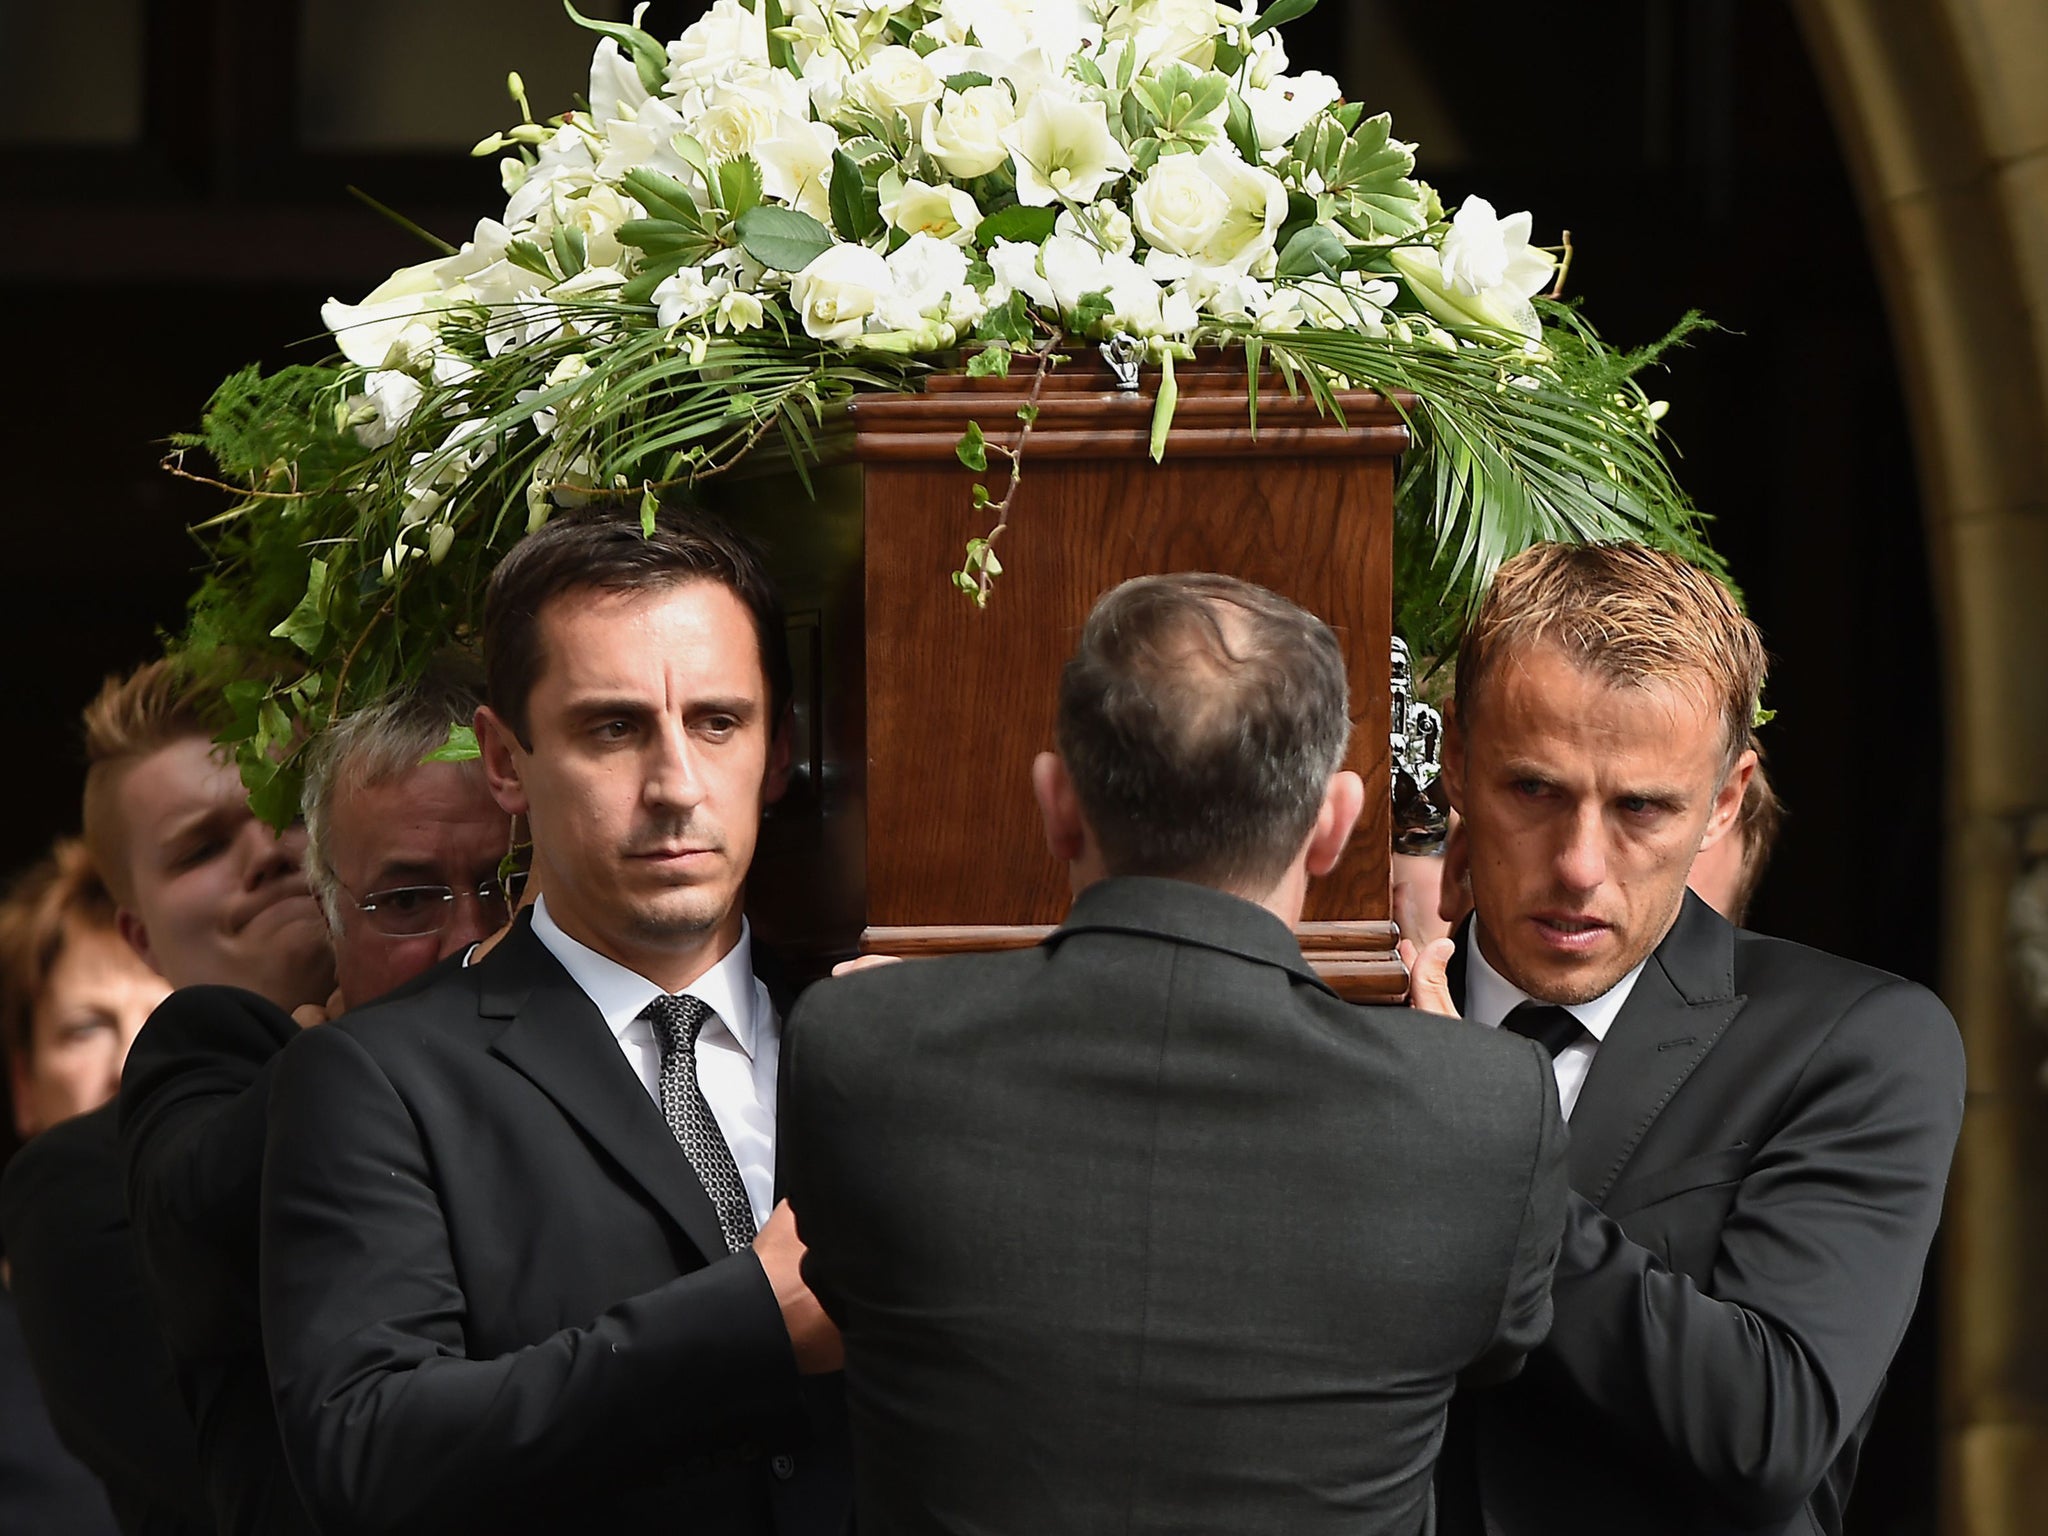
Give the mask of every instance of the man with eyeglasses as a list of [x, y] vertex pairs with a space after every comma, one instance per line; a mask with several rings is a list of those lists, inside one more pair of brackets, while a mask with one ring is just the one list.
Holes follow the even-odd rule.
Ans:
[[257, 993], [224, 986], [185, 987], [161, 1005], [134, 1045], [124, 1077], [121, 1112], [130, 1204], [151, 1294], [197, 1429], [208, 1494], [221, 1532], [310, 1533], [315, 1529], [285, 1468], [264, 1365], [256, 1297], [258, 1199], [272, 1061], [299, 1029], [408, 985], [441, 965], [458, 966], [474, 946], [506, 923], [510, 914], [498, 873], [510, 842], [510, 819], [494, 803], [477, 762], [428, 761], [481, 702], [476, 685], [456, 672], [435, 672], [424, 682], [334, 723], [310, 748], [305, 798], [307, 879], [325, 914], [333, 942], [336, 991], [324, 1007], [310, 1003], [289, 1014]]

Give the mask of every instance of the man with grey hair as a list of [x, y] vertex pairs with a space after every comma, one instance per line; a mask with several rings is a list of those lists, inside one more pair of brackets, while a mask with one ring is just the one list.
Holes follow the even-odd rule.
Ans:
[[302, 1025], [363, 1004], [461, 956], [508, 919], [496, 872], [509, 840], [509, 819], [494, 805], [476, 762], [426, 762], [476, 710], [479, 690], [457, 676], [439, 675], [340, 720], [311, 745], [304, 803], [308, 837], [306, 875], [329, 918], [339, 987], [326, 1010], [302, 1007], [294, 1017], [253, 993], [221, 986], [183, 988], [162, 1004], [134, 1043], [124, 1075], [119, 1109], [130, 1206], [148, 1285], [196, 1426], [209, 1497], [222, 1533], [309, 1533], [314, 1530], [283, 1462], [262, 1354], [257, 1302], [257, 1205], [272, 1060]]
[[1126, 582], [1099, 601], [1061, 680], [1056, 751], [1039, 756], [1031, 775], [1050, 850], [1068, 868], [1076, 897], [1066, 922], [1036, 948], [873, 968], [812, 989], [785, 1027], [780, 1173], [808, 1250], [803, 1276], [843, 1334], [861, 1527], [885, 1530], [1425, 1532], [1432, 1518], [1430, 1476], [1454, 1382], [1508, 1376], [1549, 1328], [1548, 1290], [1565, 1204], [1562, 1127], [1546, 1058], [1529, 1041], [1342, 1002], [1309, 968], [1293, 935], [1309, 881], [1335, 868], [1363, 802], [1359, 776], [1343, 768], [1351, 711], [1342, 656], [1327, 626], [1275, 594], [1225, 576], [1180, 574]]

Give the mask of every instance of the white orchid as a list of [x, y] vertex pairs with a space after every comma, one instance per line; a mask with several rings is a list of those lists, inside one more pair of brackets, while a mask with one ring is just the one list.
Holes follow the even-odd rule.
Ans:
[[355, 437], [366, 448], [378, 448], [390, 443], [404, 427], [423, 398], [424, 391], [419, 381], [406, 373], [395, 370], [382, 369], [369, 372], [362, 379], [362, 392], [350, 409], [348, 421]]
[[721, 274], [708, 278], [700, 267], [683, 267], [656, 286], [652, 294], [659, 322], [665, 329], [696, 320], [715, 310], [722, 298], [731, 291], [731, 282]]
[[1099, 101], [1082, 101], [1047, 91], [1035, 96], [1021, 119], [1001, 135], [1012, 153], [1019, 201], [1040, 207], [1058, 201], [1085, 203], [1094, 199], [1105, 185], [1132, 168], [1129, 155], [1108, 128], [1105, 105]]

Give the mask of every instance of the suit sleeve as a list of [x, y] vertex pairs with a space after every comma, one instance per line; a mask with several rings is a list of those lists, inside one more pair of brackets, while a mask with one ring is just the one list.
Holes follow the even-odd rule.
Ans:
[[253, 1335], [258, 1205], [270, 1063], [296, 1029], [288, 1017], [260, 998], [228, 988], [204, 987], [175, 992], [153, 1015], [128, 1054], [119, 1102], [129, 1209], [150, 1287], [175, 1353], [183, 1356]]
[[1929, 993], [1908, 983], [1889, 981], [1852, 1003], [1809, 1061], [1772, 1135], [1758, 1148], [1725, 1223], [1715, 1263], [1703, 1286], [1672, 1270], [1591, 1204], [1574, 1193], [1557, 1278], [1557, 1316], [1548, 1356], [1621, 1432], [1639, 1436], [1748, 1523], [1774, 1525], [1795, 1517], [1873, 1402], [1914, 1308], [1961, 1119], [1964, 1063], [1953, 1023]]
[[794, 1359], [770, 1284], [751, 1251], [710, 1265], [515, 1351], [472, 1359], [466, 1347], [465, 1302], [431, 1168], [407, 1106], [362, 1043], [331, 1025], [302, 1035], [277, 1063], [263, 1181], [261, 1293], [264, 1340], [288, 1462], [321, 1528], [331, 1536], [360, 1532], [440, 1532], [516, 1525], [532, 1505], [643, 1478], [679, 1451], [727, 1443], [790, 1412], [798, 1397]]
[[1526, 1200], [1494, 1338], [1486, 1354], [1459, 1374], [1460, 1388], [1483, 1387], [1508, 1380], [1519, 1374], [1527, 1355], [1543, 1342], [1553, 1325], [1552, 1286], [1563, 1234], [1569, 1188], [1566, 1161], [1567, 1139], [1549, 1059], [1533, 1044], [1529, 1049], [1533, 1070], [1531, 1084], [1537, 1130], [1532, 1140]]

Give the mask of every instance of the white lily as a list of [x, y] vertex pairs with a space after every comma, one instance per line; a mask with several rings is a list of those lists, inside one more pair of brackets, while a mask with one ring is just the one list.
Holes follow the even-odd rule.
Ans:
[[375, 370], [363, 376], [363, 391], [351, 408], [349, 420], [354, 435], [365, 448], [378, 448], [390, 443], [410, 418], [423, 396], [423, 387], [411, 375], [395, 370]]
[[461, 301], [460, 295], [450, 293], [443, 285], [442, 270], [446, 257], [399, 269], [354, 306], [331, 298], [321, 308], [322, 319], [349, 361], [367, 370], [383, 369], [404, 361], [416, 348], [417, 336], [400, 345], [402, 335], [418, 320], [430, 331], [438, 327], [438, 313]]
[[980, 209], [971, 194], [959, 187], [947, 186], [935, 187], [911, 178], [891, 197], [882, 201], [881, 212], [890, 224], [910, 235], [923, 233], [956, 245], [964, 245], [971, 241], [982, 217]]
[[1388, 255], [1424, 309], [1453, 332], [1541, 339], [1541, 322], [1530, 299], [1552, 280], [1556, 258], [1528, 244], [1532, 216], [1524, 211], [1500, 220], [1487, 200], [1473, 196], [1460, 208], [1440, 250], [1424, 245], [1392, 247]]
[[1022, 118], [1001, 136], [1012, 152], [1019, 201], [1038, 207], [1058, 201], [1085, 203], [1094, 199], [1105, 185], [1132, 168], [1129, 155], [1108, 128], [1105, 105], [1099, 101], [1079, 101], [1047, 90], [1034, 97]]

